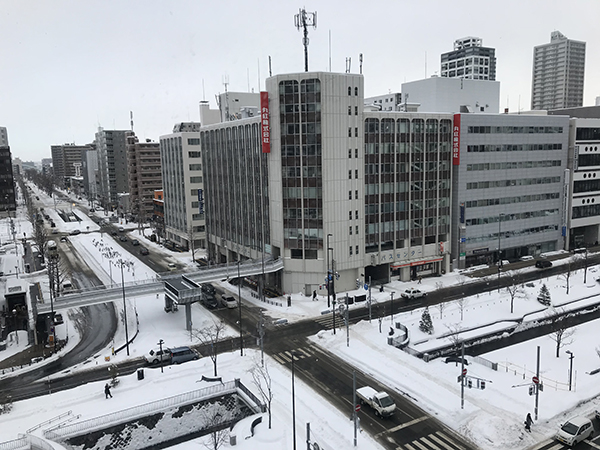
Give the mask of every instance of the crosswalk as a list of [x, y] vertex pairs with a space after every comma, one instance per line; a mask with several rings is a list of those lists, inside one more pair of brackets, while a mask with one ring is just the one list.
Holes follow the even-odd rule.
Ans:
[[409, 443], [406, 443], [397, 447], [397, 450], [465, 450], [465, 448], [440, 431], [424, 436]]
[[292, 359], [292, 352], [294, 352], [294, 357], [296, 361], [306, 358], [309, 358], [313, 356], [313, 354], [309, 348], [299, 348], [290, 351], [286, 351], [271, 355], [273, 359], [274, 359], [281, 364], [284, 365], [291, 363]]
[[[316, 322], [320, 324], [326, 329], [333, 329], [333, 314], [325, 314], [315, 319]], [[345, 322], [343, 318], [336, 314], [335, 322], [336, 328], [340, 328], [345, 326]]]

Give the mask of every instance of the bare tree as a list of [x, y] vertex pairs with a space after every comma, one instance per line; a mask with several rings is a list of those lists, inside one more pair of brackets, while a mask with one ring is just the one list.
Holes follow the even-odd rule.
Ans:
[[517, 270], [511, 278], [511, 284], [506, 287], [508, 294], [509, 292], [511, 309], [511, 315], [514, 311], [514, 302], [515, 298], [522, 298], [525, 294], [524, 288], [520, 281], [520, 273]]
[[263, 365], [258, 363], [251, 369], [251, 373], [254, 385], [257, 387], [260, 395], [265, 403], [269, 417], [269, 429], [271, 429], [272, 423], [271, 405], [274, 394], [272, 388], [272, 380], [268, 368], [267, 362]]
[[457, 349], [459, 348], [462, 341], [460, 337], [460, 333], [463, 329], [463, 327], [459, 324], [458, 323], [454, 324], [446, 325], [447, 330], [448, 329], [449, 333], [447, 336], [448, 340], [452, 343], [453, 347]]
[[560, 357], [560, 349], [571, 344], [573, 341], [573, 336], [576, 330], [569, 327], [565, 320], [566, 317], [559, 310], [558, 314], [553, 308], [549, 308], [547, 315], [547, 319], [552, 325], [552, 332], [548, 335], [556, 344], [556, 357]]
[[560, 277], [559, 278], [564, 280], [566, 283], [566, 294], [569, 295], [570, 283], [570, 278], [572, 274], [571, 261], [567, 260], [568, 261], [566, 265], [567, 271], [558, 276]]
[[213, 321], [213, 325], [210, 326], [203, 329], [193, 329], [192, 334], [201, 344], [207, 347], [209, 356], [213, 362], [214, 370], [214, 376], [217, 377], [217, 358], [218, 354], [216, 346], [225, 329], [225, 324], [222, 322]]
[[207, 448], [213, 450], [218, 450], [227, 440], [229, 436], [229, 427], [222, 427], [224, 420], [231, 415], [224, 406], [218, 403], [213, 404], [209, 404], [202, 412], [202, 421], [204, 425], [204, 428], [210, 430], [209, 441], [202, 444]]
[[198, 233], [194, 229], [193, 225], [189, 225], [188, 230], [187, 237], [189, 245], [189, 250], [190, 250], [193, 262], [196, 262], [195, 257], [196, 248], [195, 245], [195, 240]]
[[460, 313], [461, 317], [461, 321], [463, 320], [464, 316], [464, 311], [468, 303], [468, 300], [464, 295], [455, 302], [457, 303]]
[[440, 313], [440, 320], [442, 320], [443, 316], [443, 310], [444, 310], [446, 305], [443, 301], [436, 305]]

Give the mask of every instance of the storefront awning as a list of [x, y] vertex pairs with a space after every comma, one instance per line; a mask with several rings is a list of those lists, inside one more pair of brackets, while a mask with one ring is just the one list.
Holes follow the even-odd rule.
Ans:
[[424, 260], [414, 261], [403, 263], [392, 263], [390, 266], [391, 269], [395, 270], [399, 268], [410, 266], [416, 266], [442, 261], [444, 257], [440, 257], [438, 258], [428, 259]]

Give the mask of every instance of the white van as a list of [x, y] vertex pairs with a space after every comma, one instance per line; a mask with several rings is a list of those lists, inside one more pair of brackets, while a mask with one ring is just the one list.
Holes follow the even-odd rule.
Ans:
[[555, 437], [558, 441], [567, 445], [572, 446], [592, 436], [594, 429], [592, 423], [589, 419], [580, 416], [571, 419], [564, 424], [563, 423]]
[[73, 286], [71, 282], [67, 280], [63, 282], [62, 287], [62, 291], [65, 292], [71, 291], [73, 288]]

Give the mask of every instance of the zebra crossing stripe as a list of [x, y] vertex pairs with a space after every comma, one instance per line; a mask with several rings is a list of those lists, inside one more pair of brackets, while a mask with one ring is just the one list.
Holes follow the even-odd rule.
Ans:
[[430, 450], [418, 441], [413, 441], [412, 443], [416, 446], [422, 450]]
[[[432, 442], [427, 439], [427, 437], [422, 437], [420, 440], [426, 444], [431, 448], [434, 450], [442, 450], [441, 448], [436, 445]], [[451, 448], [449, 447], [445, 446], [447, 447], [445, 448]]]
[[[447, 449], [453, 450], [456, 447], [451, 446], [446, 442], [437, 437], [434, 433], [428, 436], [428, 437], [439, 444], [440, 445]], [[451, 440], [445, 436], [444, 436], [448, 442], [452, 442], [453, 445], [454, 443], [455, 442]]]
[[296, 350], [304, 354], [304, 357], [312, 357], [312, 354], [308, 352], [304, 349], [303, 348], [299, 348]]
[[[417, 450], [413, 446], [409, 444], [406, 444], [404, 445], [406, 449], [411, 450]], [[399, 446], [397, 450], [403, 448]]]
[[272, 354], [272, 358], [274, 359], [278, 362], [283, 365], [285, 365], [285, 361], [282, 360], [278, 354], [274, 354], [273, 356]]
[[[445, 441], [452, 444], [454, 446], [460, 450], [466, 450], [465, 447], [462, 446], [455, 442], [443, 433], [441, 431], [437, 431], [435, 434]], [[432, 437], [433, 439], [433, 434]]]

